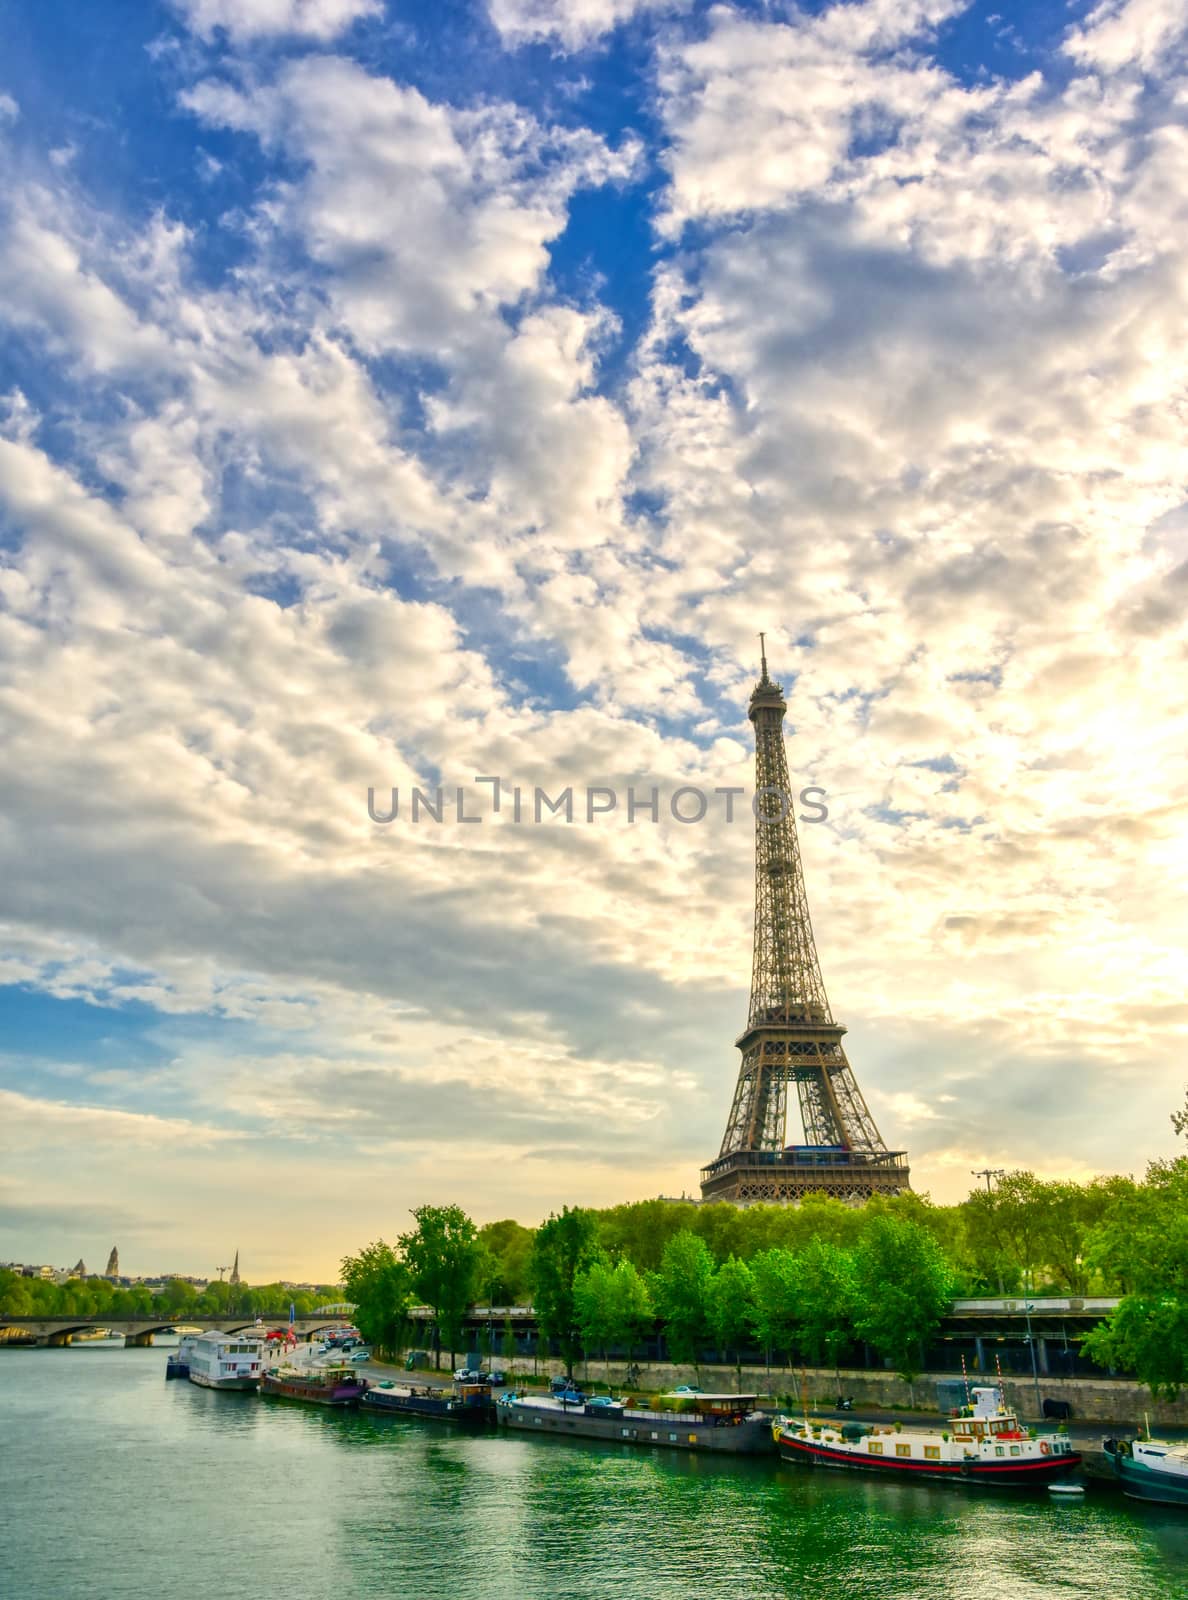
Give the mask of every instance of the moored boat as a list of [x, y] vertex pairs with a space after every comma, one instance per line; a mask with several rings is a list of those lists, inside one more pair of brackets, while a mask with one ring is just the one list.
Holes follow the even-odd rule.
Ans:
[[782, 1459], [802, 1464], [871, 1471], [885, 1475], [1011, 1486], [1041, 1485], [1074, 1472], [1082, 1462], [1065, 1435], [1035, 1436], [1020, 1426], [1017, 1415], [1006, 1408], [999, 1388], [974, 1388], [974, 1402], [937, 1430], [874, 1427], [855, 1421], [839, 1425], [780, 1417], [772, 1429]]
[[501, 1397], [495, 1408], [499, 1425], [543, 1435], [590, 1438], [619, 1443], [717, 1453], [746, 1454], [772, 1453], [771, 1417], [755, 1410], [756, 1395], [703, 1394], [680, 1398], [690, 1409], [650, 1411], [605, 1398], [570, 1400], [563, 1396], [533, 1397], [508, 1393]]
[[189, 1381], [202, 1387], [224, 1390], [254, 1390], [259, 1382], [263, 1364], [262, 1346], [259, 1341], [241, 1335], [209, 1331], [190, 1338], [187, 1361]]
[[398, 1383], [385, 1380], [369, 1387], [363, 1398], [363, 1406], [370, 1411], [416, 1416], [474, 1425], [481, 1425], [494, 1420], [494, 1405], [490, 1381], [455, 1381], [450, 1389], [426, 1384]]
[[287, 1366], [265, 1372], [260, 1381], [261, 1395], [332, 1407], [355, 1407], [367, 1391], [370, 1385], [354, 1368], [345, 1363], [334, 1363], [316, 1367]]
[[1188, 1507], [1188, 1443], [1135, 1438], [1128, 1440], [1105, 1439], [1103, 1447], [1125, 1494], [1133, 1499]]
[[167, 1358], [166, 1373], [166, 1380], [188, 1378], [190, 1367], [190, 1358], [193, 1335], [182, 1336], [176, 1349], [170, 1351]]

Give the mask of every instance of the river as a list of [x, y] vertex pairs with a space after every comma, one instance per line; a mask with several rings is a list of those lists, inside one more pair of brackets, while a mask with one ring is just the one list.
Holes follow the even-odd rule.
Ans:
[[0, 1350], [0, 1569], [3, 1591], [17, 1600], [133, 1600], [176, 1593], [204, 1597], [283, 1595], [299, 1600], [609, 1600], [966, 1600], [1051, 1600], [1055, 1596], [1107, 1596], [1114, 1600], [1188, 1600], [1188, 1514], [1132, 1504], [1094, 1484], [1081, 1504], [792, 1469], [774, 1462], [717, 1461], [676, 1453], [460, 1432], [432, 1423], [336, 1414], [164, 1381], [164, 1349]]

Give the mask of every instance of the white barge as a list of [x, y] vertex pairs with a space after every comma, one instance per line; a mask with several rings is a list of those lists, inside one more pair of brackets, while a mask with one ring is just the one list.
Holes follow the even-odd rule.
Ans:
[[251, 1390], [257, 1388], [263, 1368], [263, 1353], [260, 1341], [237, 1334], [212, 1332], [201, 1334], [187, 1340], [188, 1377], [190, 1382], [203, 1387], [224, 1390]]
[[886, 1476], [1019, 1486], [1040, 1485], [1074, 1472], [1082, 1462], [1064, 1434], [1037, 1436], [1021, 1427], [1017, 1415], [1006, 1409], [999, 1388], [974, 1388], [974, 1401], [936, 1430], [869, 1425], [858, 1422], [816, 1424], [783, 1416], [774, 1424], [773, 1433], [782, 1459], [803, 1464], [870, 1471]]

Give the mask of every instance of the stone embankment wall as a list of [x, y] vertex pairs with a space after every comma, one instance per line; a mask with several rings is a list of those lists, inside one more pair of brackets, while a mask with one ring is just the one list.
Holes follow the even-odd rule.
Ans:
[[[799, 1400], [803, 1378], [807, 1402], [832, 1408], [839, 1393], [853, 1398], [855, 1405], [888, 1410], [911, 1408], [936, 1414], [936, 1381], [953, 1382], [954, 1374], [922, 1374], [911, 1387], [894, 1373], [859, 1369], [828, 1370], [742, 1367], [741, 1383], [734, 1367], [702, 1366], [697, 1374], [692, 1367], [656, 1364], [639, 1367], [638, 1386], [652, 1391], [687, 1384], [718, 1392], [752, 1392], [777, 1398], [790, 1394]], [[1073, 1426], [1100, 1423], [1131, 1432], [1143, 1427], [1145, 1416], [1155, 1431], [1161, 1423], [1188, 1427], [1188, 1393], [1175, 1403], [1154, 1402], [1147, 1389], [1127, 1381], [1104, 1378], [1060, 1378], [1040, 1376], [1040, 1396], [1070, 1403]], [[1035, 1420], [1035, 1389], [1030, 1377], [1007, 1376], [1003, 1382], [1008, 1404], [1027, 1420]], [[577, 1378], [589, 1382], [604, 1380], [625, 1394], [631, 1391], [624, 1364], [593, 1361], [576, 1369]], [[541, 1362], [537, 1369], [542, 1376], [563, 1374], [564, 1366], [559, 1361]], [[996, 1381], [987, 1375], [970, 1375], [971, 1386]]]

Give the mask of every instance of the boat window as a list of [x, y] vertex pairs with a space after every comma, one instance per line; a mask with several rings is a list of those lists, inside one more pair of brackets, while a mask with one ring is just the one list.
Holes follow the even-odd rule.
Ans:
[[882, 1442], [869, 1441], [868, 1444], [868, 1453], [875, 1455], [883, 1455], [883, 1446]]
[[900, 1457], [911, 1457], [911, 1444], [898, 1443], [896, 1446], [896, 1455]]
[[995, 1448], [995, 1454], [1000, 1457], [1005, 1454], [1004, 1446], [998, 1445]]
[[1013, 1456], [1020, 1456], [1021, 1450], [1019, 1445], [1010, 1445], [1010, 1454]]
[[931, 1445], [926, 1445], [923, 1447], [925, 1459], [929, 1459], [940, 1460], [940, 1450], [939, 1446]]

